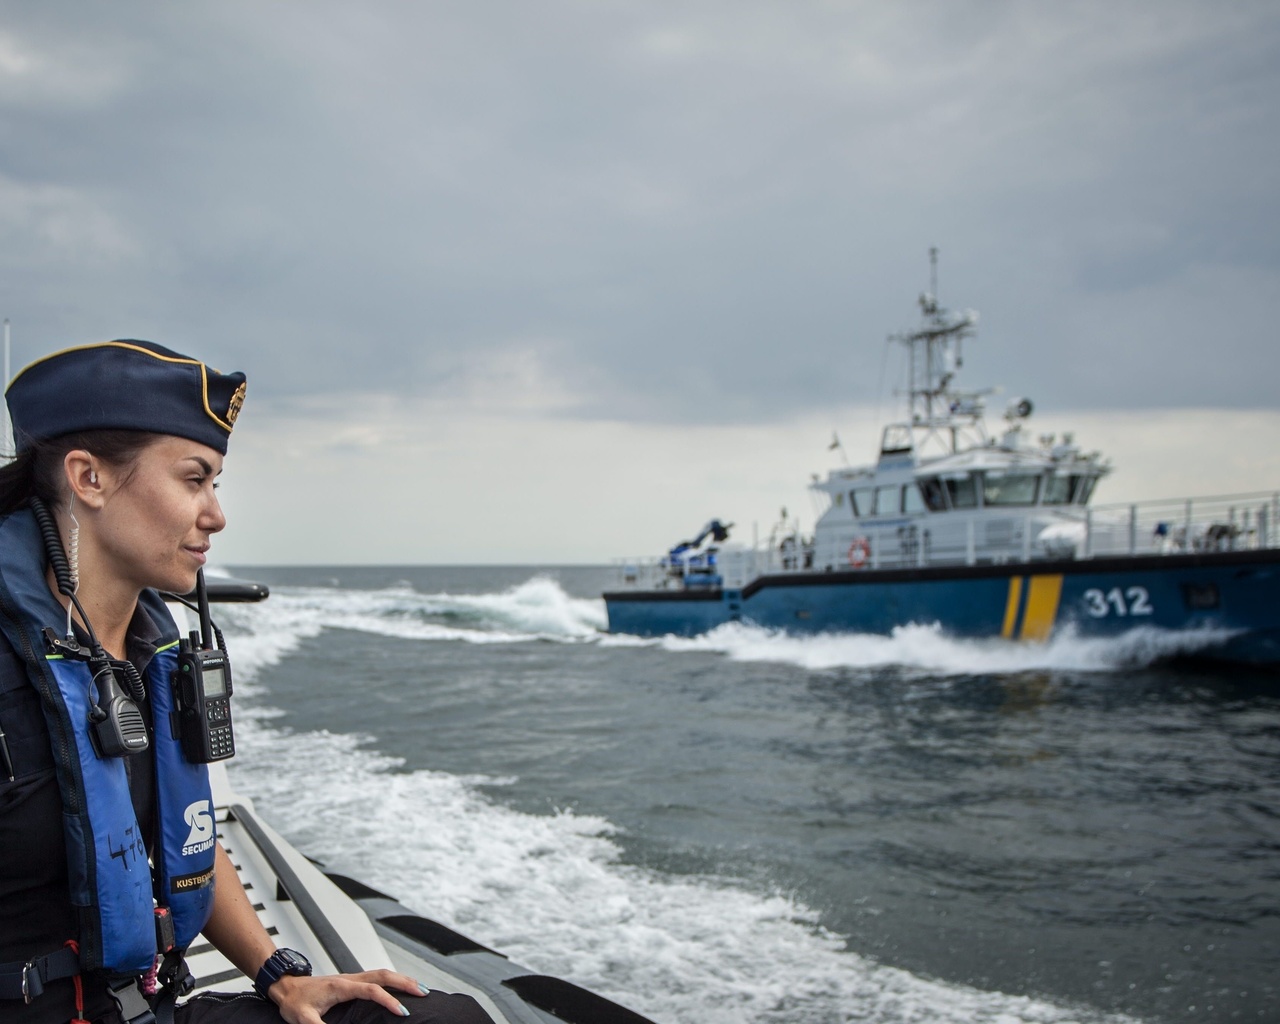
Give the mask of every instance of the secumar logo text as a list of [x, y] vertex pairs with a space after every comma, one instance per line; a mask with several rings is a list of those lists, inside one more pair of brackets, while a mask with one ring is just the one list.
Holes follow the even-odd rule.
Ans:
[[184, 810], [183, 819], [191, 828], [182, 850], [183, 857], [205, 852], [213, 847], [215, 840], [215, 829], [213, 816], [210, 809], [208, 800], [201, 800], [192, 803]]

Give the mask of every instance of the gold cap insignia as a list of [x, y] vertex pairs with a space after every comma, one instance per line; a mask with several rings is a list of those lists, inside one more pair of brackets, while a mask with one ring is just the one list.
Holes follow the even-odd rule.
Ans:
[[229, 403], [226, 418], [229, 425], [234, 426], [242, 407], [246, 393], [246, 383], [241, 383], [234, 393]]

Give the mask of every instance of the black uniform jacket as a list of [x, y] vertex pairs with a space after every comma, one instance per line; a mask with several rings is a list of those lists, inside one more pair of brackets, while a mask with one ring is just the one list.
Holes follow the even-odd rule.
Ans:
[[[70, 899], [60, 791], [56, 777], [50, 740], [39, 696], [21, 656], [0, 631], [0, 724], [13, 765], [14, 781], [9, 781], [7, 768], [0, 757], [0, 964], [23, 960], [60, 949], [68, 939], [76, 939], [77, 920]], [[53, 981], [42, 996], [29, 1005], [14, 1000], [0, 1000], [0, 1020], [8, 1024], [66, 1024], [75, 1011], [73, 980]], [[132, 801], [144, 834], [150, 837], [154, 829], [154, 767], [149, 751], [126, 758]], [[162, 632], [139, 605], [130, 626], [127, 654], [141, 672], [145, 672]], [[86, 1016], [91, 1020], [107, 1009], [104, 985], [93, 977], [84, 978]], [[143, 706], [144, 718], [150, 723], [150, 708]]]

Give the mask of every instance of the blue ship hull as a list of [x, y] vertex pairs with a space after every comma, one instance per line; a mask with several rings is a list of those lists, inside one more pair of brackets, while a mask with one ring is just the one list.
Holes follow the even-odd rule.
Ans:
[[996, 637], [1040, 641], [1069, 626], [1081, 637], [1115, 637], [1136, 628], [1211, 632], [1215, 639], [1196, 652], [1199, 657], [1256, 664], [1280, 664], [1280, 550], [1127, 557], [1055, 562], [835, 572], [796, 572], [758, 577], [740, 590], [723, 588], [606, 592], [610, 632], [644, 636], [697, 635], [734, 620], [795, 633], [841, 632], [886, 633], [903, 624], [939, 624], [945, 632], [958, 637]]

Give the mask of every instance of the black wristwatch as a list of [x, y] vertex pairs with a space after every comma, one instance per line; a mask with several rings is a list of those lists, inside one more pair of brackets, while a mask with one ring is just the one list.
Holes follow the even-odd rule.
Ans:
[[254, 988], [263, 999], [268, 998], [268, 989], [284, 975], [301, 976], [311, 976], [313, 969], [311, 963], [299, 952], [286, 948], [279, 948], [265, 962], [259, 971], [254, 982]]

